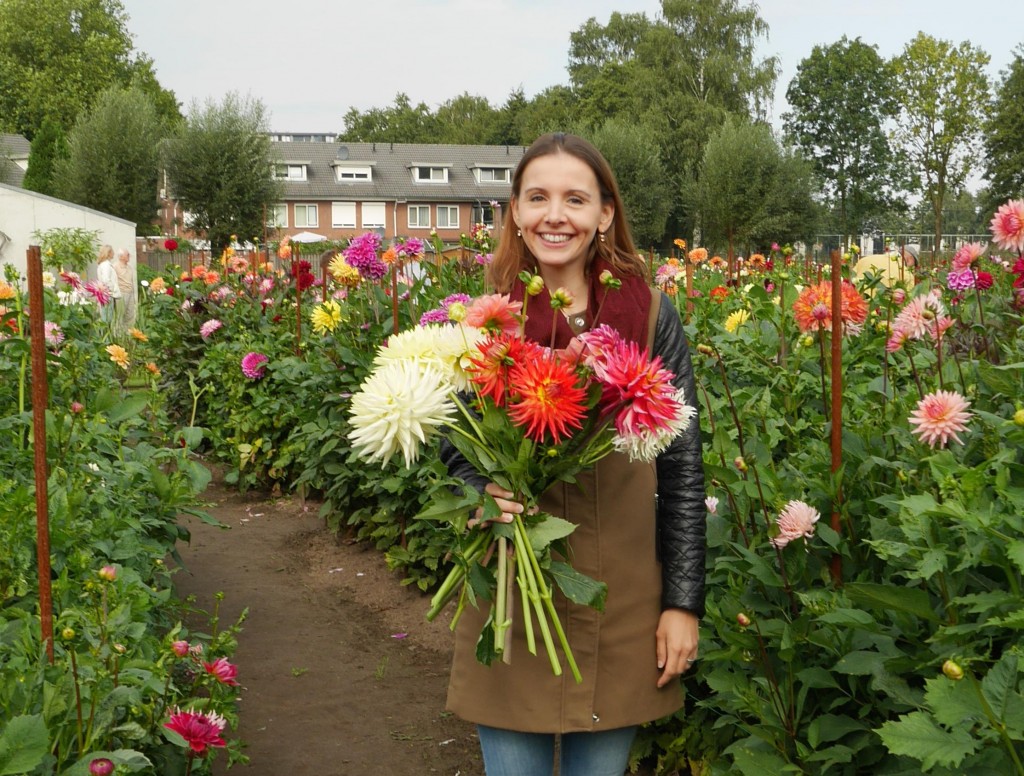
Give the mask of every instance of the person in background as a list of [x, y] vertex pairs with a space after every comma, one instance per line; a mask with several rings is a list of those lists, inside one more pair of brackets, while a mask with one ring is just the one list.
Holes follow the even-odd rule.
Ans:
[[116, 271], [112, 262], [114, 255], [113, 247], [108, 244], [103, 244], [100, 249], [97, 258], [97, 279], [106, 289], [110, 293], [111, 299], [108, 304], [101, 307], [101, 318], [104, 322], [113, 323], [118, 312], [121, 302], [121, 293]]
[[130, 262], [130, 254], [127, 249], [123, 248], [117, 250], [116, 260], [113, 264], [120, 296], [118, 322], [120, 328], [126, 329], [134, 325], [136, 317], [136, 296], [133, 272]]
[[[607, 606], [603, 614], [584, 606], [569, 606], [559, 592], [555, 597], [584, 681], [578, 685], [568, 671], [556, 677], [544, 656], [529, 655], [522, 626], [513, 625], [512, 662], [485, 666], [476, 661], [475, 643], [487, 613], [467, 606], [459, 620], [447, 708], [477, 725], [487, 776], [552, 776], [556, 739], [559, 747], [559, 776], [623, 776], [638, 725], [672, 714], [684, 704], [680, 678], [698, 659], [699, 618], [704, 614], [705, 528], [704, 475], [699, 424], [696, 417], [652, 463], [631, 462], [624, 453], [612, 454], [579, 476], [580, 487], [560, 482], [543, 494], [540, 509], [578, 524], [568, 539], [574, 567], [608, 584]], [[564, 349], [575, 336], [596, 324], [613, 326], [623, 337], [659, 356], [690, 404], [696, 407], [694, 376], [681, 319], [671, 301], [647, 284], [645, 263], [637, 256], [614, 175], [600, 152], [585, 139], [557, 132], [539, 137], [526, 152], [513, 175], [511, 205], [506, 214], [502, 240], [487, 274], [496, 291], [522, 301], [525, 290], [519, 272], [540, 273], [546, 286], [530, 304], [524, 336], [539, 342]], [[448, 442], [441, 455], [453, 475], [492, 495], [503, 513], [496, 521], [508, 522], [524, 510], [511, 493], [479, 476]], [[564, 310], [552, 310], [548, 292], [561, 287], [571, 292], [574, 302]], [[606, 269], [622, 282], [621, 289], [604, 295], [599, 277]]]
[[903, 246], [901, 250], [901, 254], [905, 266], [909, 268], [915, 267], [919, 260], [920, 256], [920, 247], [918, 244], [910, 243]]

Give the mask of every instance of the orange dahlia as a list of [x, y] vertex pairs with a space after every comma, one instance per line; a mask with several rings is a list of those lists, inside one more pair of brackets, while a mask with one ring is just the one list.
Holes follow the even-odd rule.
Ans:
[[516, 364], [538, 359], [543, 357], [543, 347], [531, 341], [526, 341], [515, 335], [505, 332], [489, 338], [479, 345], [479, 357], [471, 357], [469, 361], [471, 366], [467, 369], [472, 383], [477, 386], [481, 397], [490, 396], [497, 406], [504, 406], [509, 382], [509, 372]]
[[720, 285], [713, 288], [708, 295], [715, 301], [721, 304], [729, 296], [730, 292], [728, 288]]
[[726, 267], [727, 263], [721, 256], [715, 255], [709, 260], [708, 265], [710, 268], [718, 270]]
[[688, 257], [689, 261], [694, 264], [699, 264], [708, 259], [708, 252], [704, 247], [694, 249], [689, 252]]
[[866, 301], [852, 284], [844, 280], [841, 287], [841, 317], [845, 325], [860, 326], [866, 321], [868, 314], [868, 305]]
[[766, 260], [765, 256], [759, 253], [754, 253], [749, 258], [747, 264], [748, 268], [753, 269], [764, 269], [766, 266]]
[[526, 427], [525, 435], [536, 442], [542, 442], [549, 433], [554, 445], [571, 435], [571, 429], [582, 427], [581, 420], [586, 414], [586, 389], [578, 384], [578, 377], [570, 365], [563, 361], [549, 358], [523, 360], [510, 371], [509, 379], [514, 391], [509, 407], [509, 416], [516, 425]]
[[815, 331], [823, 329], [831, 331], [831, 281], [825, 281], [806, 287], [800, 293], [792, 308], [798, 325], [802, 332]]
[[519, 323], [517, 315], [522, 308], [522, 302], [512, 302], [507, 294], [494, 294], [477, 297], [469, 307], [464, 320], [465, 324], [474, 327], [483, 329], [491, 333], [508, 332], [513, 333], [518, 331]]

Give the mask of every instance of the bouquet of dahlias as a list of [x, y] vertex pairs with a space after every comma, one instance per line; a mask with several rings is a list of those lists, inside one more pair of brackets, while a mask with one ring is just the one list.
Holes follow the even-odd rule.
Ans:
[[[523, 305], [498, 294], [448, 305], [448, 315], [455, 325], [422, 325], [391, 337], [377, 353], [374, 369], [352, 399], [350, 443], [362, 456], [385, 463], [400, 451], [409, 466], [430, 436], [442, 433], [480, 475], [510, 491], [528, 508], [511, 523], [488, 522], [502, 513], [491, 495], [442, 493], [417, 517], [445, 521], [454, 530], [451, 555], [457, 562], [433, 598], [427, 619], [433, 619], [454, 596], [459, 598], [453, 629], [467, 602], [491, 601], [490, 615], [478, 641], [477, 658], [487, 665], [499, 656], [507, 662], [517, 589], [528, 650], [535, 655], [538, 630], [554, 674], [561, 675], [556, 639], [577, 682], [582, 680], [552, 600], [555, 585], [570, 601], [603, 610], [607, 587], [556, 558], [567, 557], [565, 541], [575, 528], [571, 522], [535, 509], [542, 493], [556, 481], [569, 481], [616, 449], [635, 459], [651, 460], [688, 426], [694, 411], [672, 383], [673, 375], [634, 343], [606, 325], [577, 336], [565, 351], [555, 351], [522, 337]], [[552, 295], [552, 306], [572, 303], [561, 289]], [[470, 513], [482, 505], [482, 522], [470, 525]]]

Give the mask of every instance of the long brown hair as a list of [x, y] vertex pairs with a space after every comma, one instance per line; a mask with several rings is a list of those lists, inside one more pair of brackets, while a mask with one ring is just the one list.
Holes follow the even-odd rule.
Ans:
[[601, 255], [618, 271], [625, 274], [646, 275], [646, 265], [637, 254], [625, 214], [625, 210], [614, 174], [602, 154], [588, 141], [575, 135], [558, 132], [540, 136], [531, 144], [518, 164], [512, 178], [512, 199], [503, 220], [502, 236], [488, 271], [488, 280], [498, 291], [507, 292], [512, 286], [515, 279], [522, 270], [536, 271], [537, 262], [518, 233], [513, 214], [513, 202], [519, 198], [524, 171], [534, 159], [551, 154], [566, 153], [586, 163], [594, 171], [603, 203], [612, 203], [614, 210], [613, 220], [602, 240], [596, 235], [586, 258], [585, 270], [588, 270], [597, 255]]

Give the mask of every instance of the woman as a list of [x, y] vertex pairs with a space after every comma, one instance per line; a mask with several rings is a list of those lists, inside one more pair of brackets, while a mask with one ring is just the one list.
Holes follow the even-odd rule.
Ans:
[[111, 298], [109, 303], [101, 307], [101, 319], [107, 323], [113, 323], [121, 293], [115, 269], [112, 264], [114, 253], [112, 246], [108, 244], [103, 244], [100, 249], [97, 258], [97, 280], [104, 285]]
[[[555, 738], [560, 735], [560, 776], [622, 776], [638, 725], [673, 713], [683, 705], [679, 678], [698, 658], [698, 622], [704, 611], [704, 480], [697, 418], [655, 462], [631, 464], [625, 455], [613, 454], [579, 477], [579, 486], [557, 485], [544, 494], [540, 508], [578, 524], [569, 541], [573, 567], [609, 585], [605, 613], [558, 599], [559, 613], [584, 680], [578, 685], [568, 672], [556, 678], [544, 656], [529, 655], [522, 631], [514, 625], [511, 663], [478, 664], [474, 646], [487, 612], [467, 607], [459, 623], [447, 708], [477, 724], [488, 776], [547, 776], [553, 772]], [[695, 404], [695, 389], [687, 344], [676, 308], [645, 282], [646, 267], [633, 245], [615, 178], [605, 160], [588, 141], [558, 132], [540, 137], [527, 151], [515, 171], [503, 237], [488, 273], [496, 289], [522, 300], [524, 288], [517, 275], [525, 269], [542, 275], [546, 289], [530, 302], [525, 335], [547, 345], [554, 324], [557, 348], [565, 348], [573, 336], [595, 325], [608, 324], [660, 357], [684, 390], [687, 403]], [[524, 509], [509, 492], [482, 480], [450, 446], [442, 451], [451, 472], [494, 496], [507, 522]], [[575, 303], [557, 313], [550, 308], [548, 289], [567, 288]], [[606, 294], [597, 277], [608, 268], [622, 281], [622, 289]]]
[[123, 247], [117, 250], [117, 260], [113, 265], [117, 279], [117, 283], [121, 299], [121, 312], [119, 324], [121, 329], [126, 329], [134, 325], [136, 317], [135, 287], [132, 268], [130, 262], [130, 252]]

